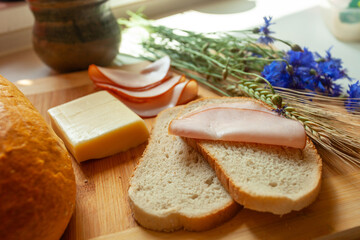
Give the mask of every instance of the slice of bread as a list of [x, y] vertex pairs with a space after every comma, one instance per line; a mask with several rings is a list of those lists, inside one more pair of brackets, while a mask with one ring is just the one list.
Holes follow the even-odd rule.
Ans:
[[76, 194], [76, 183], [71, 158], [63, 143], [56, 135], [33, 105], [15, 85], [0, 75], [0, 223], [0, 239], [7, 240], [29, 239], [34, 240], [56, 240], [60, 239], [69, 222], [75, 208]]
[[[246, 143], [204, 140], [185, 138], [188, 144], [192, 146], [196, 149], [204, 156], [215, 171], [222, 184], [228, 191], [235, 201], [247, 208], [264, 212], [269, 212], [282, 215], [288, 213], [293, 210], [299, 210], [307, 206], [314, 201], [317, 196], [320, 189], [322, 166], [322, 161], [315, 148], [312, 142], [308, 138], [306, 146], [303, 150], [287, 147], [250, 143]], [[248, 98], [223, 98], [212, 98], [202, 99], [189, 103], [185, 108], [181, 115], [206, 104], [238, 101], [242, 101]]]
[[128, 190], [130, 204], [134, 217], [139, 224], [146, 228], [159, 231], [165, 231], [169, 232], [184, 228], [185, 230], [196, 231], [206, 230], [216, 226], [226, 221], [236, 214], [240, 206], [236, 204], [218, 180], [215, 173], [203, 157], [199, 154], [191, 147], [186, 144], [180, 137], [168, 135], [168, 126], [170, 121], [179, 113], [180, 107], [176, 107], [164, 111], [158, 115], [150, 137], [149, 143], [130, 181], [130, 186]]

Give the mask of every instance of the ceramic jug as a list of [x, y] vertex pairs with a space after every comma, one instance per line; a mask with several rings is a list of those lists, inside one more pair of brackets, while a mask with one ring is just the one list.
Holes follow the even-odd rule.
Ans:
[[94, 64], [104, 66], [110, 64], [117, 54], [120, 41], [120, 29], [118, 24], [110, 9], [107, 0], [27, 0], [35, 17], [35, 22], [33, 30], [33, 46], [35, 51], [42, 60], [42, 61], [55, 70], [61, 72], [66, 72], [78, 70], [87, 69], [90, 64]]

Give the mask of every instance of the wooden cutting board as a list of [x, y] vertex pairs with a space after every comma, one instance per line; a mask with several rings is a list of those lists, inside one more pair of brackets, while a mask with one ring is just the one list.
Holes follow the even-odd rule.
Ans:
[[[230, 239], [310, 239], [349, 229], [360, 225], [360, 170], [343, 165], [342, 170], [331, 168], [324, 163], [322, 188], [317, 201], [304, 210], [280, 216], [243, 209], [230, 221], [210, 231], [198, 233], [180, 231], [173, 233], [162, 233], [146, 230], [138, 226], [132, 217], [127, 198], [128, 181], [138, 160], [146, 146], [146, 143], [138, 147], [122, 153], [103, 159], [86, 161], [80, 164], [73, 161], [77, 187], [76, 210], [62, 238], [67, 240], [102, 239]], [[30, 100], [45, 118], [49, 122], [46, 111], [50, 108], [96, 91], [86, 72], [79, 72], [32, 80], [20, 80], [16, 84]], [[217, 95], [200, 86], [199, 97]], [[358, 237], [359, 232], [357, 228], [347, 231], [345, 236]], [[144, 64], [137, 64], [124, 67], [129, 70], [135, 70]], [[154, 119], [146, 119], [147, 126], [151, 129]]]

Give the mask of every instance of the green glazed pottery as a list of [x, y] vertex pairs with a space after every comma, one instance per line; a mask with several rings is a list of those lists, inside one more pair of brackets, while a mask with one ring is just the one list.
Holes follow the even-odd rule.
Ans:
[[27, 0], [35, 17], [35, 22], [33, 30], [33, 43], [34, 49], [43, 62], [55, 70], [61, 72], [66, 72], [87, 69], [90, 64], [94, 64], [104, 66], [109, 65], [117, 55], [120, 42], [120, 29], [115, 18], [112, 13], [108, 4], [107, 0]]

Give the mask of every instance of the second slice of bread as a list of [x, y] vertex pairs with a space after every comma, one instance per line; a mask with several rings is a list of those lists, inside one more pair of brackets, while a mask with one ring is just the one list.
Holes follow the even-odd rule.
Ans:
[[[299, 210], [307, 206], [315, 200], [320, 189], [322, 165], [322, 161], [315, 148], [312, 142], [308, 138], [306, 146], [303, 150], [287, 147], [249, 143], [204, 140], [185, 138], [188, 143], [196, 149], [204, 156], [215, 171], [222, 184], [228, 191], [235, 201], [247, 208], [260, 211], [283, 215], [293, 210]], [[247, 98], [223, 98], [211, 98], [198, 100], [191, 103], [186, 106], [182, 114], [188, 112], [206, 104], [241, 101]]]
[[129, 194], [130, 206], [133, 212], [134, 217], [139, 224], [146, 228], [159, 231], [174, 231], [183, 228], [187, 230], [196, 231], [206, 230], [220, 224], [229, 219], [236, 214], [239, 207], [233, 200], [218, 180], [215, 173], [203, 157], [192, 148], [185, 143], [182, 138], [175, 136], [168, 135], [168, 126], [170, 121], [179, 113], [180, 107], [176, 107], [171, 109], [166, 110], [159, 114], [154, 125], [148, 145], [130, 181]]

